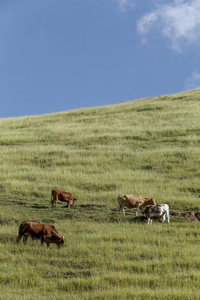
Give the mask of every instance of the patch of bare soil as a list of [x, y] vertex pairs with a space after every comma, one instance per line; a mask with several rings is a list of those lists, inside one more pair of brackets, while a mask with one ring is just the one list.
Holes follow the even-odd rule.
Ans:
[[171, 215], [178, 217], [183, 217], [187, 219], [189, 221], [187, 222], [200, 223], [200, 213], [188, 212], [171, 212]]

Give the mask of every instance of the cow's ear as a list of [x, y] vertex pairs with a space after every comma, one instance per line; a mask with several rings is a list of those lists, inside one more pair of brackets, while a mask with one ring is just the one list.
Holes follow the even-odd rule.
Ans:
[[61, 237], [64, 239], [64, 236]]

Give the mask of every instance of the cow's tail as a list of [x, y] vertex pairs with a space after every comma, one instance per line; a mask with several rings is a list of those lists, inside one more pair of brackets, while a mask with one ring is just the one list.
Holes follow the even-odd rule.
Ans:
[[53, 193], [54, 195], [54, 190], [52, 190], [51, 193], [51, 202], [52, 208], [54, 205], [54, 198]]
[[119, 195], [117, 199], [118, 199], [118, 202], [119, 206], [117, 207], [117, 211], [119, 211], [121, 207], [120, 196], [122, 195]]
[[26, 230], [23, 225], [22, 222], [19, 227], [18, 236], [16, 240], [17, 244], [19, 242], [26, 231]]

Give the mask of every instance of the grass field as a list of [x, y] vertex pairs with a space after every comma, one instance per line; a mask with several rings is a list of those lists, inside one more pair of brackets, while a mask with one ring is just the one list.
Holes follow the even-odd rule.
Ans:
[[[200, 189], [199, 185], [200, 169], [200, 89], [178, 94], [138, 100], [110, 106], [83, 109], [40, 116], [0, 119], [0, 146], [1, 150], [0, 161], [1, 168], [0, 179], [0, 299], [18, 300], [77, 299], [89, 300], [96, 299], [131, 299], [196, 300], [200, 298], [198, 289], [200, 285], [199, 236], [199, 219], [194, 217], [200, 215]], [[127, 209], [125, 218], [120, 212], [116, 213], [118, 194], [142, 194], [147, 197], [154, 197], [157, 203], [166, 203], [170, 205], [171, 221], [169, 225], [155, 222], [149, 227], [141, 214], [136, 218], [133, 211]], [[27, 245], [16, 244], [19, 224], [25, 220], [33, 220], [53, 224], [61, 235], [65, 235], [65, 245], [59, 251], [55, 245], [41, 247], [39, 241], [28, 240]], [[56, 209], [50, 206], [51, 191], [54, 187], [72, 192], [77, 199], [76, 204], [69, 210], [60, 201]]]

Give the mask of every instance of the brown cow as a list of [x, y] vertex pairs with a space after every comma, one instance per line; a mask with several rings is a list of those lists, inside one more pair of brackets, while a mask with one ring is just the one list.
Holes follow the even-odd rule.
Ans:
[[63, 202], [67, 202], [67, 206], [69, 209], [71, 204], [72, 206], [76, 200], [77, 199], [73, 197], [72, 193], [61, 191], [63, 190], [57, 189], [53, 189], [51, 193], [51, 201], [52, 207], [55, 206], [56, 208], [57, 200], [59, 200]]
[[131, 208], [135, 208], [136, 210], [136, 217], [138, 213], [139, 208], [141, 210], [145, 208], [148, 205], [155, 205], [156, 203], [154, 199], [153, 198], [149, 199], [143, 196], [139, 195], [129, 195], [123, 194], [125, 195], [120, 195], [118, 198], [119, 206], [117, 209], [118, 212], [121, 209], [124, 215], [125, 215], [125, 211], [124, 207]]
[[19, 242], [23, 236], [23, 241], [24, 245], [25, 245], [29, 235], [30, 237], [31, 235], [32, 239], [40, 239], [41, 241], [41, 245], [45, 244], [43, 243], [45, 242], [49, 248], [50, 243], [54, 243], [55, 244], [60, 248], [64, 243], [64, 237], [60, 236], [53, 225], [45, 224], [40, 223], [40, 222], [29, 221], [25, 221], [20, 224], [19, 229], [19, 233], [17, 238], [17, 242]]

